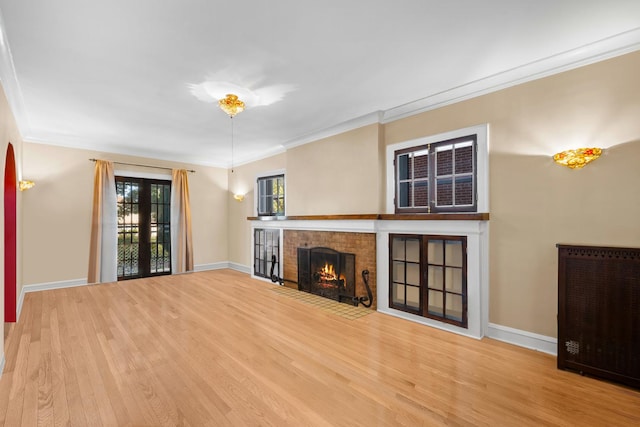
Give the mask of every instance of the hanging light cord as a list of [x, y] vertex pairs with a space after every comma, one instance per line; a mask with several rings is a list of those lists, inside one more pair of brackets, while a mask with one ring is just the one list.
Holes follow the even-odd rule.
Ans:
[[234, 171], [233, 164], [234, 166], [234, 130], [233, 119], [233, 115], [230, 115], [231, 123], [231, 173], [235, 172]]

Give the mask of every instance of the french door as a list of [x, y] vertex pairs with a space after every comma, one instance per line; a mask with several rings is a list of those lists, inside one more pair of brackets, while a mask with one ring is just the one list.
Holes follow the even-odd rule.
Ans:
[[171, 274], [170, 213], [171, 181], [116, 176], [116, 185], [118, 220], [118, 280], [153, 276], [158, 275]]

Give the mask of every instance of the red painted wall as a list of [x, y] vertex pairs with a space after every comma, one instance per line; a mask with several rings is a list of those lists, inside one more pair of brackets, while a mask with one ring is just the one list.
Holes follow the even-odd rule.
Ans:
[[5, 322], [16, 322], [16, 195], [17, 189], [15, 159], [14, 152], [12, 144], [9, 144], [7, 149], [5, 166], [4, 187], [4, 286]]

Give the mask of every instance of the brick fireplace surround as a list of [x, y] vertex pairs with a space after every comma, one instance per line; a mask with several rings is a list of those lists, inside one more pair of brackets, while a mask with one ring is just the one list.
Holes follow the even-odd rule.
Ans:
[[356, 297], [366, 296], [367, 292], [361, 274], [363, 270], [369, 270], [369, 285], [373, 294], [373, 302], [371, 309], [376, 309], [376, 233], [318, 231], [308, 230], [284, 230], [283, 237], [284, 247], [283, 251], [284, 279], [291, 282], [285, 282], [285, 284], [298, 281], [297, 248], [302, 247], [310, 248], [317, 247], [327, 247], [342, 252], [355, 254], [356, 268]]

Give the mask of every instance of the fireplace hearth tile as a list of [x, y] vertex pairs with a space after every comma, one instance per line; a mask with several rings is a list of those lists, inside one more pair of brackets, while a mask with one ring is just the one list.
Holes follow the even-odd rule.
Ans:
[[318, 308], [326, 312], [337, 315], [349, 320], [354, 320], [367, 315], [373, 312], [373, 310], [349, 305], [316, 295], [282, 286], [278, 286], [273, 290], [278, 293]]

